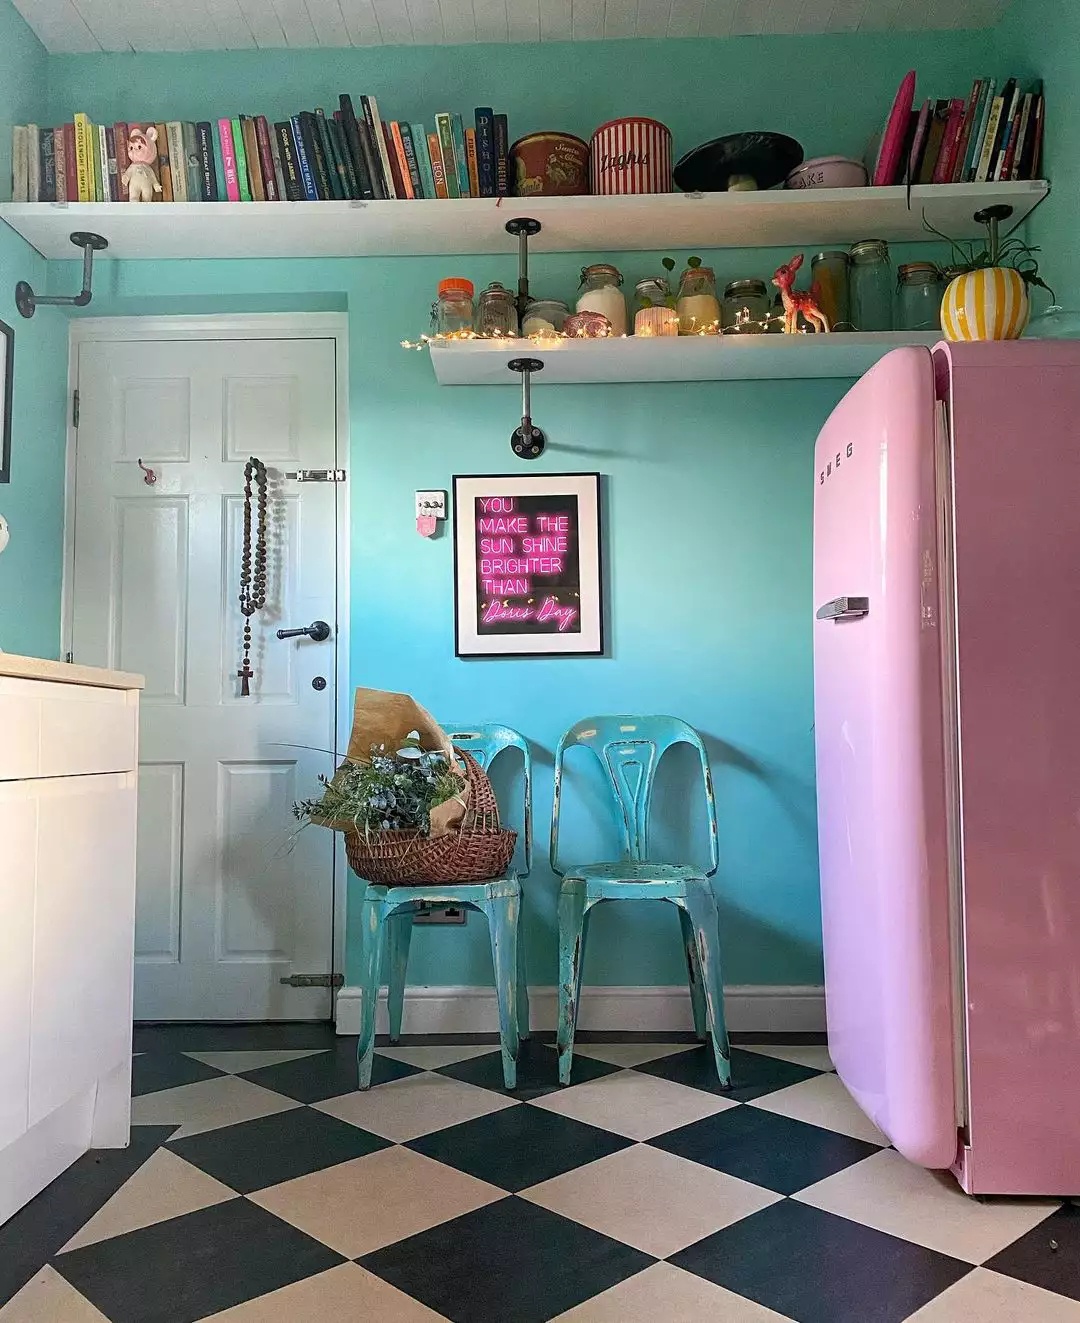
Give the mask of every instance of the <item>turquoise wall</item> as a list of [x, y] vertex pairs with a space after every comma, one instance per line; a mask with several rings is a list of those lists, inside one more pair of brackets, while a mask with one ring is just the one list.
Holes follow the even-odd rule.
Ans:
[[[454, 473], [517, 471], [507, 443], [518, 409], [513, 390], [436, 388], [426, 355], [401, 351], [399, 341], [420, 332], [439, 276], [512, 280], [515, 262], [506, 258], [101, 264], [91, 315], [344, 308], [349, 324], [353, 535], [351, 640], [355, 683], [405, 688], [448, 719], [502, 719], [530, 736], [537, 756], [537, 833], [542, 855], [550, 804], [550, 755], [563, 728], [590, 711], [674, 711], [703, 730], [713, 755], [720, 807], [726, 979], [735, 983], [817, 983], [821, 976], [814, 817], [810, 592], [811, 455], [815, 434], [849, 383], [837, 381], [545, 388], [538, 383], [533, 411], [551, 440], [539, 470], [598, 469], [605, 474], [610, 646], [606, 659], [462, 662], [453, 657], [451, 540], [422, 541], [412, 527], [412, 492], [420, 487], [449, 488]], [[633, 110], [658, 115], [674, 128], [677, 152], [718, 133], [760, 123], [798, 134], [810, 152], [860, 153], [906, 68], [917, 65], [926, 94], [954, 94], [996, 60], [989, 32], [697, 42], [198, 55], [56, 57], [49, 60], [48, 119], [62, 119], [81, 108], [97, 119], [190, 117], [242, 107], [278, 116], [303, 105], [332, 104], [339, 89], [374, 91], [387, 113], [430, 118], [435, 110], [493, 100], [509, 112], [513, 134], [554, 126], [586, 134], [603, 118]], [[654, 907], [608, 906], [594, 924], [585, 978], [592, 982], [664, 984], [683, 977], [675, 919]], [[418, 934], [411, 974], [415, 982], [483, 984], [491, 972], [482, 925]], [[539, 862], [530, 885], [530, 949], [534, 982], [553, 982], [555, 880]], [[676, 758], [660, 794], [662, 844], [701, 847], [700, 824], [687, 821], [688, 764]], [[533, 284], [540, 293], [572, 298], [580, 256], [538, 256]], [[586, 852], [600, 830], [593, 784], [575, 773], [583, 807], [569, 823], [570, 848]], [[719, 279], [772, 271], [780, 253], [712, 253]], [[630, 280], [657, 270], [657, 256], [620, 253], [613, 234], [613, 256]], [[835, 96], [828, 88], [856, 65], [873, 96]], [[50, 281], [65, 292], [78, 277], [74, 264], [51, 264]], [[784, 70], [814, 69], [816, 83], [783, 82]], [[42, 559], [58, 561], [57, 534], [40, 540]], [[642, 75], [660, 67], [674, 71], [664, 87]]]
[[[67, 327], [63, 318], [43, 314], [28, 322], [18, 315], [14, 300], [15, 283], [22, 278], [43, 290], [46, 280], [46, 263], [8, 227], [0, 225], [0, 320], [16, 330], [12, 433], [12, 483], [0, 486], [0, 512], [10, 522], [11, 542], [0, 559], [0, 650], [50, 657], [58, 656], [63, 499], [64, 426], [67, 362]], [[45, 111], [47, 57], [40, 43], [7, 0], [0, 0], [0, 180], [6, 190], [11, 184], [11, 124], [41, 121]]]

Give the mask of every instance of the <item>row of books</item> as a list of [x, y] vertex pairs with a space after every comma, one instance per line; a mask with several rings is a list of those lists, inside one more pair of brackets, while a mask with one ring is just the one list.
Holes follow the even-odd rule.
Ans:
[[[157, 158], [154, 168], [163, 201], [273, 201], [485, 197], [506, 196], [509, 186], [507, 117], [488, 108], [475, 109], [473, 126], [465, 127], [460, 114], [438, 113], [431, 132], [423, 124], [381, 120], [375, 97], [361, 96], [358, 114], [349, 95], [343, 94], [331, 117], [324, 110], [304, 111], [271, 125], [264, 116], [239, 116], [199, 122], [172, 121], [155, 125]], [[128, 165], [128, 141], [132, 130], [149, 131], [150, 124], [94, 125], [81, 113], [61, 127], [14, 126], [12, 144], [12, 201], [79, 202], [119, 202], [129, 200], [122, 180]]]
[[1044, 130], [1045, 102], [1041, 81], [1025, 92], [1015, 78], [1010, 78], [999, 88], [993, 78], [977, 78], [968, 99], [925, 100], [920, 110], [911, 112], [908, 134], [894, 183], [934, 184], [1039, 179]]

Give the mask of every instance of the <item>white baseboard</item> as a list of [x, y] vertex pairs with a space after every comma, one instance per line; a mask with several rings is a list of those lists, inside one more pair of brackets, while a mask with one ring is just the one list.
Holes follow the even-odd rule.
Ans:
[[[595, 986], [583, 987], [578, 1027], [583, 1030], [619, 1032], [679, 1032], [693, 1029], [689, 992], [685, 986]], [[825, 993], [821, 986], [745, 985], [725, 989], [725, 1006], [728, 1029], [739, 1032], [825, 1032]], [[402, 1030], [409, 1034], [495, 1033], [499, 1028], [494, 988], [466, 986], [415, 986], [406, 989]], [[557, 988], [552, 985], [530, 987], [531, 1027], [535, 1030], [554, 1030], [557, 1020]], [[344, 986], [337, 996], [336, 1025], [338, 1034], [351, 1035], [359, 1033], [361, 992], [357, 986]], [[377, 1033], [387, 1033], [386, 988], [382, 987], [376, 1017]]]

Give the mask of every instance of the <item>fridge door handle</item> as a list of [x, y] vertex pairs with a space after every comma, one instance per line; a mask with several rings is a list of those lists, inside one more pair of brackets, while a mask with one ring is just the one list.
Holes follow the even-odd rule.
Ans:
[[834, 620], [855, 619], [864, 617], [869, 614], [870, 606], [868, 597], [858, 597], [840, 596], [818, 608], [816, 615], [817, 620]]

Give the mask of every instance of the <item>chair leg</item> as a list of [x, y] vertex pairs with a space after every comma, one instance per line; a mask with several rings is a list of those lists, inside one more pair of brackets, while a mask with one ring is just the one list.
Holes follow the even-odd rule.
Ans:
[[519, 914], [517, 940], [518, 1018], [518, 1030], [521, 1041], [529, 1038], [531, 1031], [531, 1018], [527, 977], [526, 942], [524, 920], [524, 896], [522, 896], [521, 909]]
[[696, 884], [688, 885], [685, 899], [683, 903], [693, 930], [701, 983], [704, 993], [708, 1022], [719, 1079], [722, 1086], [729, 1087], [731, 1082], [730, 1052], [724, 1011], [723, 990], [719, 941], [719, 916], [714, 893], [709, 880], [703, 879]]
[[679, 907], [679, 915], [688, 974], [689, 986], [692, 1004], [695, 1033], [698, 1039], [704, 1041], [708, 1035], [706, 1002], [693, 924], [687, 911]]
[[587, 932], [587, 901], [585, 883], [576, 879], [567, 879], [561, 885], [558, 908], [559, 934], [559, 997], [558, 1042], [559, 1080], [564, 1086], [570, 1083], [576, 1025], [579, 1006], [584, 950]]
[[360, 984], [361, 988], [361, 1024], [357, 1048], [358, 1070], [358, 1087], [363, 1090], [370, 1087], [374, 1052], [376, 1013], [382, 952], [387, 921], [392, 910], [384, 896], [369, 888], [360, 906], [361, 928]]
[[488, 897], [483, 906], [488, 921], [499, 1015], [504, 1084], [508, 1090], [516, 1089], [517, 1061], [519, 1046], [518, 1009], [519, 975], [519, 961], [518, 950], [521, 894]]
[[400, 1041], [407, 967], [413, 926], [413, 914], [410, 907], [390, 916], [387, 929], [388, 967], [387, 971], [389, 1030], [390, 1041], [395, 1043]]

